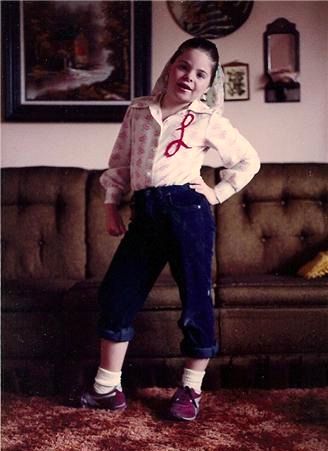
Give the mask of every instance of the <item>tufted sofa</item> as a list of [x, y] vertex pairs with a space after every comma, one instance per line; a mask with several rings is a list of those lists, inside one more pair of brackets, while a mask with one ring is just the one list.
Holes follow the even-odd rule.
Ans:
[[[328, 378], [328, 277], [309, 280], [297, 276], [298, 268], [328, 246], [328, 164], [263, 164], [260, 172], [247, 187], [220, 206], [213, 209], [217, 225], [217, 233], [213, 259], [213, 295], [220, 352], [210, 363], [205, 382], [207, 388], [250, 386], [260, 387], [315, 386], [327, 385]], [[98, 182], [101, 171], [53, 167], [3, 168], [2, 175], [2, 362], [4, 389], [18, 392], [43, 394], [61, 392], [74, 385], [82, 385], [92, 378], [98, 361], [98, 341], [96, 335], [96, 323], [98, 313], [97, 288], [120, 240], [106, 234], [102, 190]], [[172, 385], [177, 382], [183, 362], [179, 349], [180, 333], [176, 325], [180, 314], [179, 296], [168, 267], [166, 267], [150, 294], [145, 306], [136, 319], [136, 337], [130, 344], [124, 371], [125, 385]], [[203, 167], [203, 177], [212, 185], [219, 179], [219, 170]], [[129, 221], [129, 197], [121, 206], [125, 222]]]

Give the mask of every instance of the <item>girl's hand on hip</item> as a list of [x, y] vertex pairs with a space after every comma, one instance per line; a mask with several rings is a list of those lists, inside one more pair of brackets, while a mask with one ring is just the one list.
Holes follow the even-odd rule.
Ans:
[[119, 212], [118, 207], [116, 204], [106, 204], [107, 218], [107, 225], [106, 223], [108, 233], [113, 236], [118, 236], [122, 235], [126, 233], [126, 228], [124, 224], [121, 216]]
[[214, 189], [207, 185], [201, 176], [196, 178], [190, 183], [190, 187], [196, 191], [197, 192], [203, 194], [211, 205], [214, 205], [219, 203], [219, 202], [216, 196]]

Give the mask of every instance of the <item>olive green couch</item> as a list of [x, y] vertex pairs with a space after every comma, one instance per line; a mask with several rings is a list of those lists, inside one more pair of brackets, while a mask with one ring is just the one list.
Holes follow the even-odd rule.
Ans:
[[[205, 388], [234, 387], [255, 387], [322, 386], [328, 383], [328, 277], [308, 280], [297, 275], [298, 269], [320, 251], [328, 248], [328, 165], [315, 163], [275, 164], [266, 163], [247, 187], [220, 206], [213, 208], [217, 226], [213, 263], [213, 297], [220, 351], [210, 364], [205, 381]], [[37, 394], [56, 393], [90, 382], [98, 363], [98, 343], [96, 328], [98, 313], [97, 290], [120, 239], [109, 236], [106, 231], [102, 189], [98, 183], [101, 171], [59, 167], [23, 167], [2, 169], [2, 365], [4, 390]], [[136, 318], [136, 337], [130, 344], [124, 370], [124, 385], [173, 385], [178, 381], [183, 363], [179, 347], [181, 336], [177, 324], [181, 309], [177, 289], [167, 266], [150, 294], [144, 308]], [[219, 169], [204, 167], [203, 174], [209, 184], [219, 181]], [[129, 221], [130, 210], [128, 197], [121, 208], [125, 221]]]

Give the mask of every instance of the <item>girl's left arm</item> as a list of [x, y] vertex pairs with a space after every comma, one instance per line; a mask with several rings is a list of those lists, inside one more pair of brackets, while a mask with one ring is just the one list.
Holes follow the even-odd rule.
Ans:
[[206, 135], [206, 145], [214, 149], [218, 152], [224, 168], [220, 172], [221, 181], [216, 185], [214, 189], [218, 202], [222, 203], [234, 194], [246, 186], [260, 169], [260, 161], [257, 153], [250, 143], [241, 135], [237, 129], [233, 127], [228, 119], [224, 118], [217, 113], [214, 113], [210, 120]]

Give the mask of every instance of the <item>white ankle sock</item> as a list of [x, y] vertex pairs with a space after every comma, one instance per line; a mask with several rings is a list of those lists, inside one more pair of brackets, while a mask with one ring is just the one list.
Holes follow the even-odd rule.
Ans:
[[122, 390], [121, 385], [121, 376], [122, 372], [115, 372], [109, 371], [100, 367], [99, 367], [95, 378], [94, 387], [95, 392], [99, 394], [104, 394], [109, 392], [115, 388]]
[[182, 384], [184, 387], [187, 386], [194, 389], [197, 393], [201, 393], [201, 387], [202, 383], [205, 373], [205, 371], [197, 371], [186, 368], [184, 368], [184, 370], [182, 378]]

